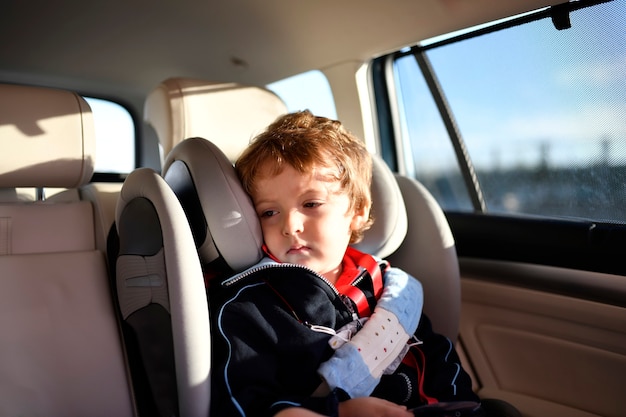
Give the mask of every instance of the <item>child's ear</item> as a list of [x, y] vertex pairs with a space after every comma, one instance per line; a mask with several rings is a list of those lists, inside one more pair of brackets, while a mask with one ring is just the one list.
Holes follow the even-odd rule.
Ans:
[[351, 222], [351, 231], [359, 230], [367, 223], [369, 219], [371, 205], [363, 205], [362, 207], [356, 208]]

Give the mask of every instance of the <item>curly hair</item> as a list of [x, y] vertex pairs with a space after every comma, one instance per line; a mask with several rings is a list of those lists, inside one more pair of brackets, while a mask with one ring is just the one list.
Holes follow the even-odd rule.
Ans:
[[[254, 189], [256, 180], [261, 172], [274, 176], [280, 174], [286, 163], [302, 174], [311, 173], [317, 167], [334, 168], [335, 175], [328, 179], [339, 181], [342, 190], [346, 192], [351, 202], [350, 210], [359, 210], [371, 207], [371, 196], [372, 160], [370, 154], [361, 140], [347, 130], [339, 121], [314, 115], [308, 110], [282, 115], [263, 132], [254, 138], [235, 163], [235, 168], [245, 190], [250, 195]], [[360, 230], [353, 231], [350, 243], [356, 243], [361, 240], [365, 231], [371, 227], [373, 220], [371, 216]]]

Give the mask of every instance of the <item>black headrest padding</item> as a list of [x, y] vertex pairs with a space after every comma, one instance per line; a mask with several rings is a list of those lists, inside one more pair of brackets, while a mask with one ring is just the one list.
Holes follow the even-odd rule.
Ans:
[[190, 224], [196, 247], [200, 247], [204, 242], [207, 237], [207, 224], [193, 179], [186, 164], [182, 161], [176, 159], [170, 166], [164, 176], [164, 178], [178, 198]]
[[145, 198], [135, 198], [126, 205], [120, 217], [119, 226], [119, 230], [120, 254], [148, 256], [154, 255], [160, 251], [163, 245], [162, 231], [157, 213], [151, 202]]

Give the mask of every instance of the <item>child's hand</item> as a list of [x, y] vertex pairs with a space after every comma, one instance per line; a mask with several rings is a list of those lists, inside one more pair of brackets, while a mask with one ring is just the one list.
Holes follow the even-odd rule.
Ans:
[[339, 403], [339, 417], [413, 417], [413, 413], [408, 411], [406, 407], [379, 398], [371, 397], [362, 397], [358, 398], [355, 398]]

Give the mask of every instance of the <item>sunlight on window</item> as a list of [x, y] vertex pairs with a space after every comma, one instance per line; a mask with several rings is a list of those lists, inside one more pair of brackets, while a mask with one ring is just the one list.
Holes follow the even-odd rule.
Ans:
[[[625, 223], [624, 207], [626, 196], [623, 180], [626, 169], [626, 91], [624, 82], [626, 71], [626, 50], [623, 40], [624, 3], [615, 2], [571, 12], [572, 28], [557, 31], [551, 19], [545, 18], [483, 34], [433, 46], [423, 52], [434, 71], [456, 129], [470, 158], [489, 212], [498, 212], [595, 219]], [[459, 169], [458, 159], [451, 142], [446, 140], [448, 133], [415, 57], [408, 53], [394, 60], [395, 84], [401, 122], [402, 144], [410, 151], [405, 161], [409, 175], [414, 176], [427, 186], [446, 210], [474, 210], [465, 197], [466, 184]]]
[[128, 111], [118, 104], [110, 101], [85, 97], [92, 110], [96, 134], [96, 155], [95, 172], [106, 173], [129, 173], [135, 168], [135, 131], [132, 118]]
[[278, 95], [285, 103], [290, 112], [308, 109], [316, 115], [337, 119], [337, 115], [334, 100], [331, 89], [327, 80], [323, 73], [317, 70], [313, 70], [290, 77], [267, 85], [266, 87]]

